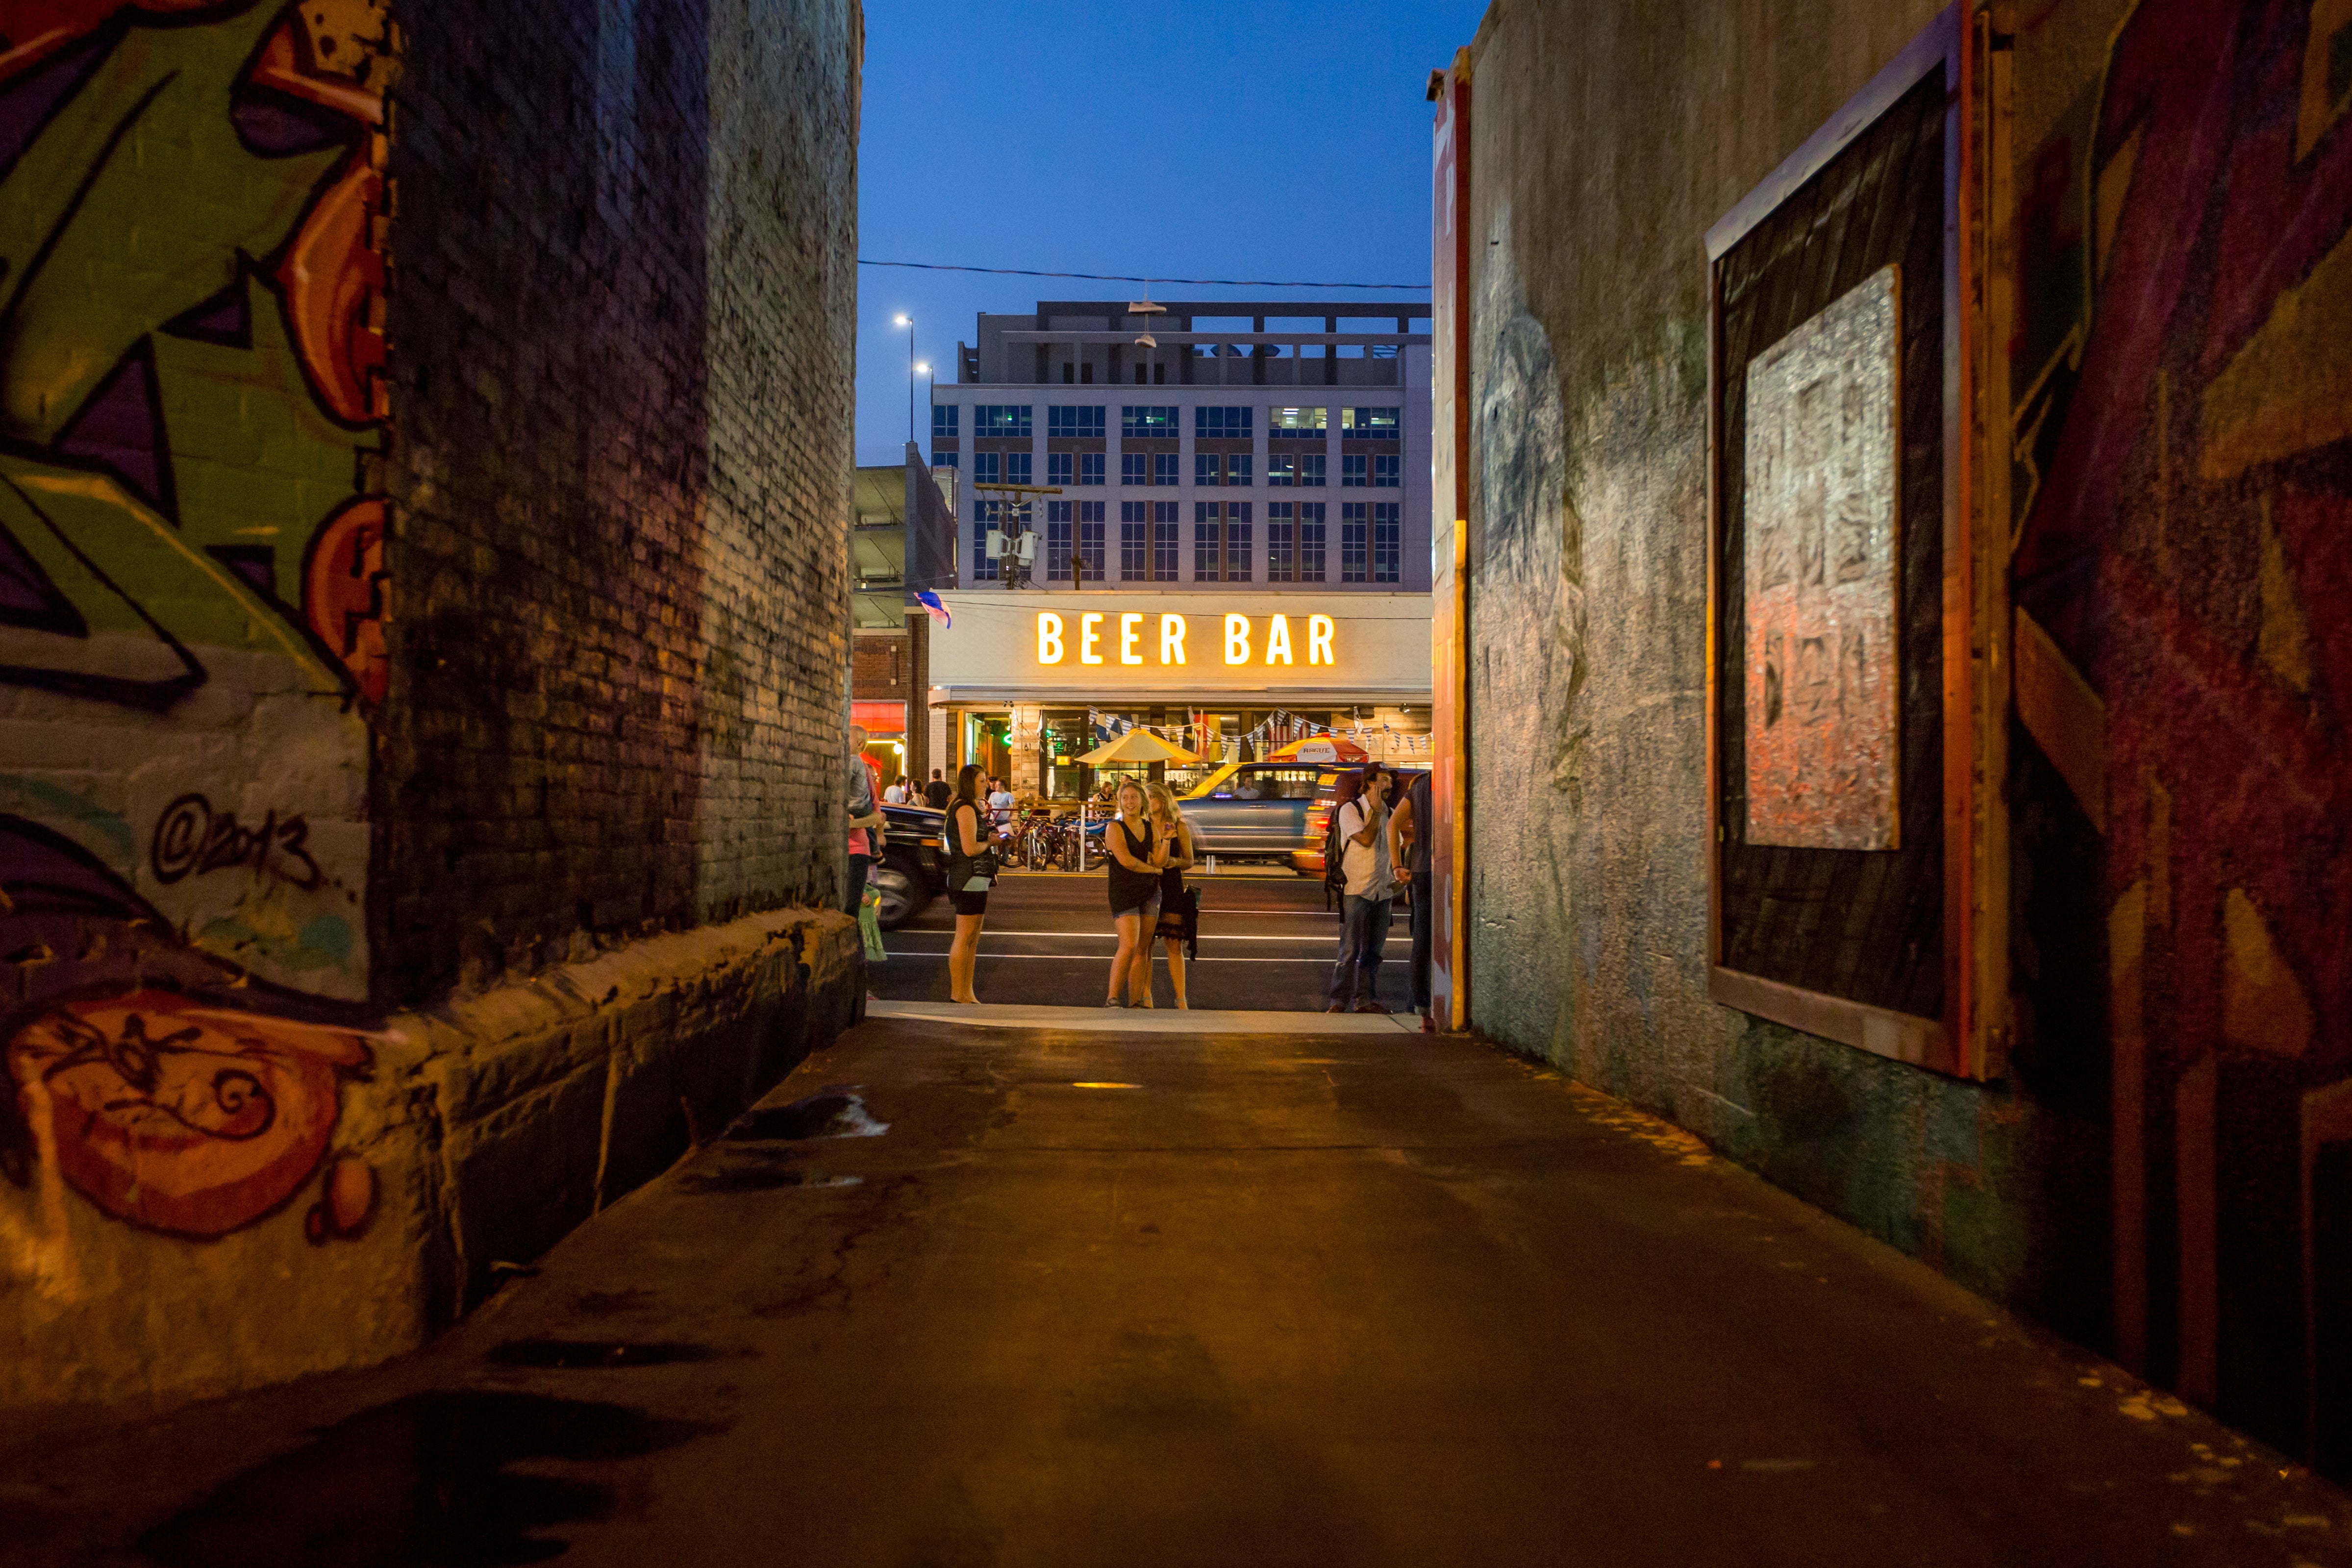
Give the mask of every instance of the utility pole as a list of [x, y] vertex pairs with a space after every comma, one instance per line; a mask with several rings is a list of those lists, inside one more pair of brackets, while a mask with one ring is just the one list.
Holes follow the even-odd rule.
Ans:
[[[1025, 556], [1019, 553], [1019, 546], [1033, 537], [1033, 531], [1026, 527], [1031, 503], [1019, 497], [1063, 494], [1061, 487], [1000, 484], [975, 484], [971, 488], [977, 492], [1002, 495], [1010, 498], [999, 501], [999, 537], [1003, 542], [1000, 576], [1007, 591], [1024, 586], [1019, 580], [1024, 570], [1033, 567], [1035, 547], [1031, 544]], [[1016, 521], [1024, 525], [1016, 536], [1008, 525]], [[1074, 526], [1073, 548], [1075, 556], [1076, 543]]]

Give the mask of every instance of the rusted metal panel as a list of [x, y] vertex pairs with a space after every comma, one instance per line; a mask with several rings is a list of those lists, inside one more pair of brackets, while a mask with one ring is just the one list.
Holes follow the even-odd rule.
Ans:
[[1897, 849], [1899, 713], [1898, 606], [1900, 273], [1895, 265], [1884, 267], [1769, 348], [1748, 366], [1744, 461], [1747, 839], [1750, 844], [1842, 850]]

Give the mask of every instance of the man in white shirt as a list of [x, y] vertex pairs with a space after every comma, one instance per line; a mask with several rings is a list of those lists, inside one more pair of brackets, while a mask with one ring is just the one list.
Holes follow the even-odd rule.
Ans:
[[1387, 833], [1389, 775], [1375, 762], [1358, 774], [1342, 776], [1337, 821], [1345, 879], [1342, 942], [1329, 988], [1326, 1012], [1388, 1012], [1375, 998], [1377, 973], [1391, 920], [1393, 880]]
[[884, 800], [888, 804], [904, 806], [908, 803], [909, 791], [906, 778], [901, 775], [894, 778], [892, 783], [884, 790]]
[[1005, 787], [1005, 781], [1001, 779], [991, 779], [992, 790], [986, 800], [995, 825], [1001, 831], [1009, 830], [1013, 824], [1015, 801], [1013, 795]]

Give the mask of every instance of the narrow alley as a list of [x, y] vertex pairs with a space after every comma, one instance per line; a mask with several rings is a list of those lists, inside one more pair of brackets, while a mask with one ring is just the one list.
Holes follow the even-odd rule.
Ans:
[[6, 1449], [9, 1561], [359, 1568], [413, 1563], [982, 1564], [1909, 1564], [2352, 1563], [2352, 1519], [2336, 1493], [2211, 1422], [1723, 1163], [1688, 1136], [1490, 1046], [1366, 1031], [1319, 1038], [955, 1027], [874, 1017], [810, 1060], [732, 1128], [569, 1238], [427, 1355], [108, 1433], [48, 1437]]

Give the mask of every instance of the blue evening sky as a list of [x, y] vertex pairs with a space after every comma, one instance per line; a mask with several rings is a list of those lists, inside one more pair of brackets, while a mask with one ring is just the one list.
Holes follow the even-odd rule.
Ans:
[[[867, 0], [860, 175], [861, 256], [1119, 274], [1427, 284], [1433, 106], [1424, 100], [1427, 76], [1471, 39], [1486, 0], [1360, 0], [1350, 5], [1195, 0], [1181, 5]], [[1039, 298], [1138, 298], [1135, 285], [860, 267], [856, 447], [861, 465], [898, 463], [908, 427], [908, 334], [891, 318], [912, 314], [917, 354], [951, 382], [956, 342], [972, 340], [977, 312], [1028, 313]], [[1312, 293], [1159, 285], [1155, 298], [1317, 298]], [[1373, 303], [1426, 296], [1349, 290], [1334, 296]], [[918, 439], [928, 444], [927, 388], [917, 383]]]

